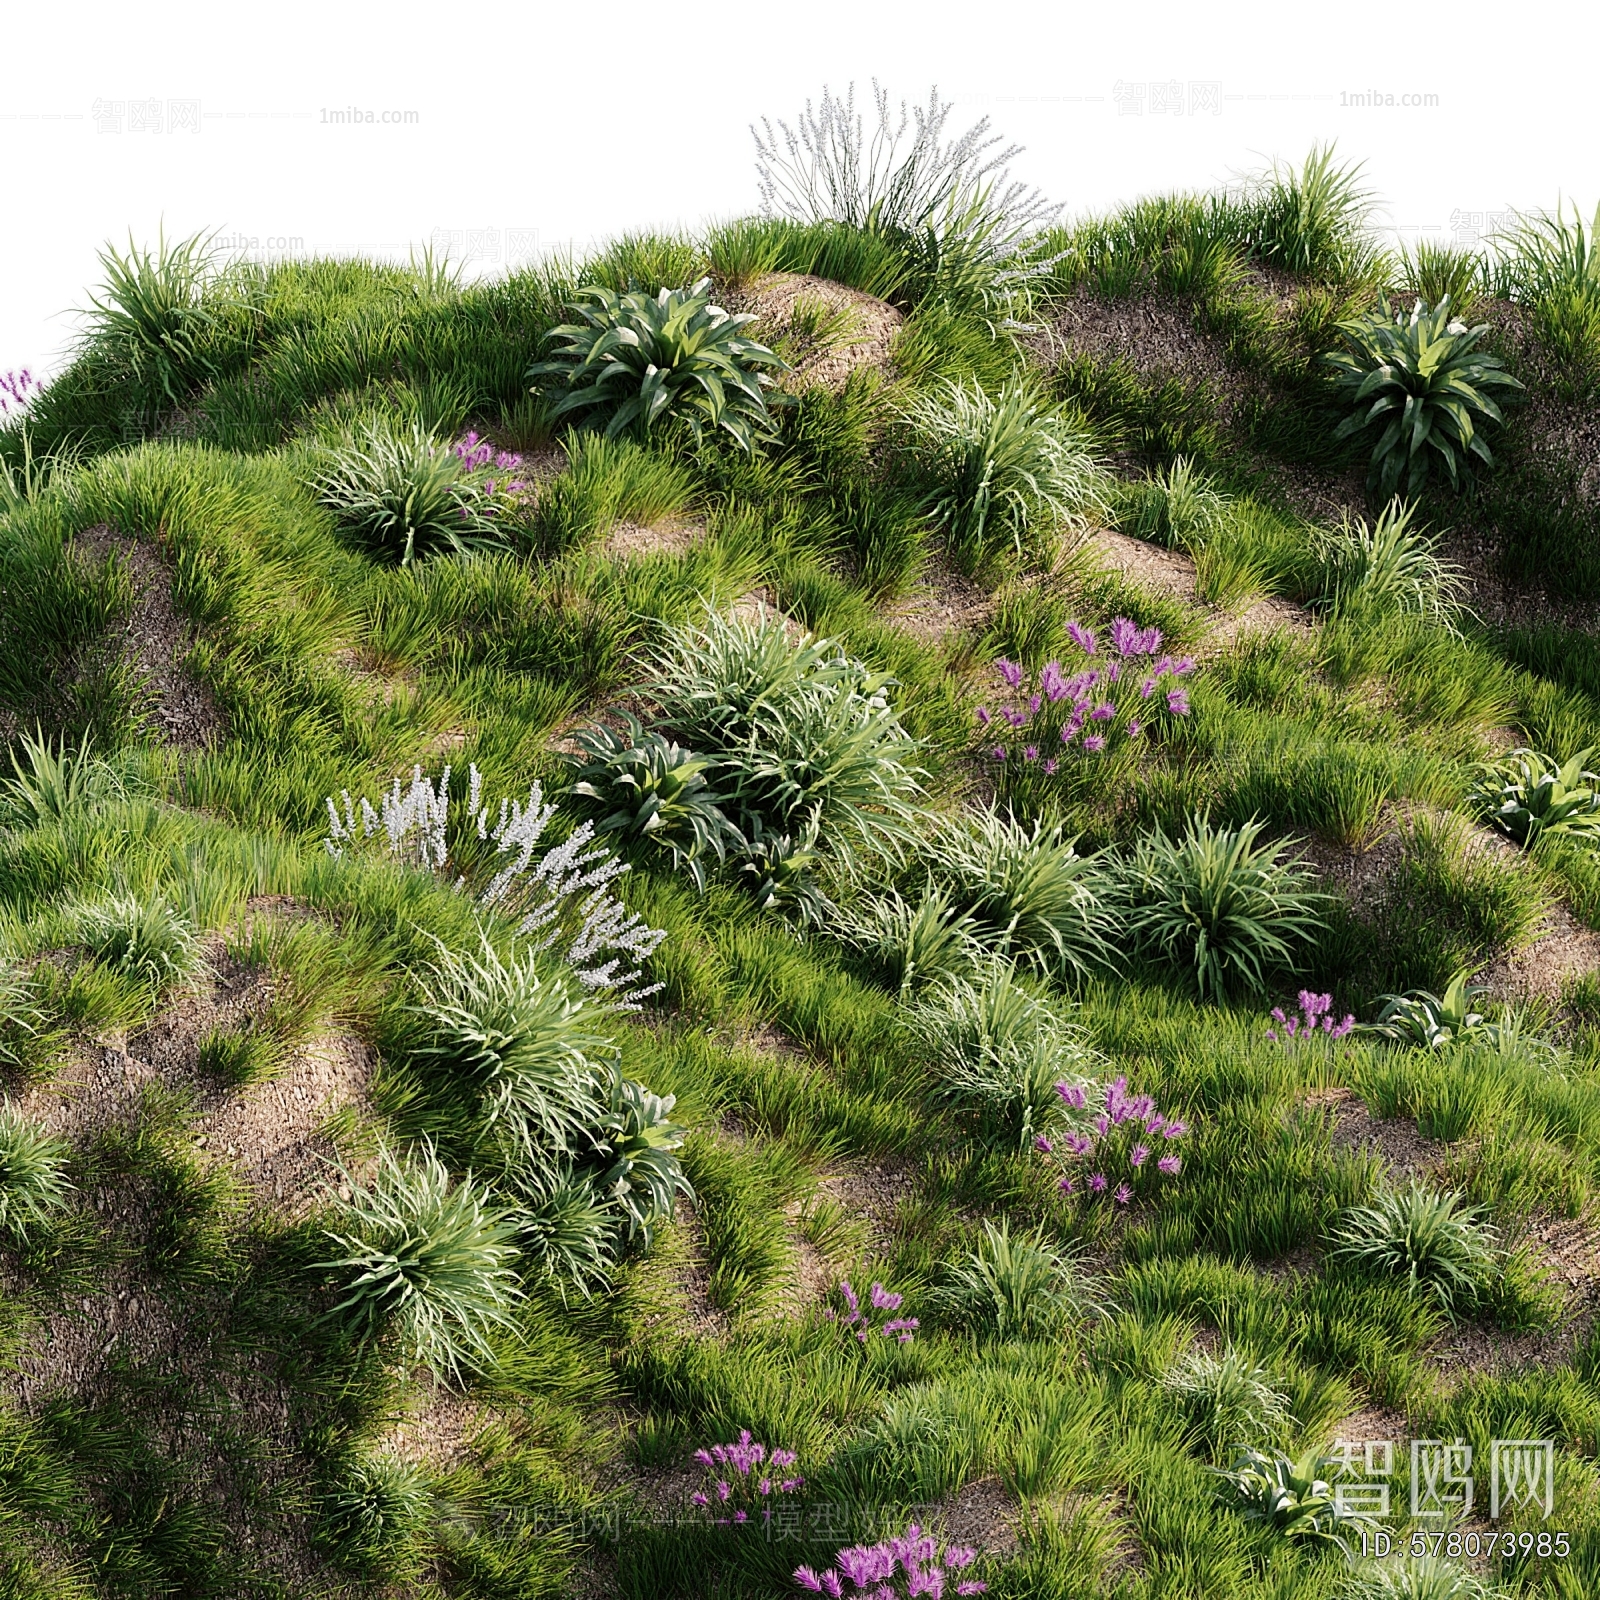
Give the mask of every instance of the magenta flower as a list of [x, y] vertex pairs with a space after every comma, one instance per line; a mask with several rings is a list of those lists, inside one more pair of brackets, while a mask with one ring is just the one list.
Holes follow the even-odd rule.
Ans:
[[1070, 1195], [1075, 1192], [1076, 1188], [1075, 1180], [1069, 1175], [1065, 1175], [1059, 1180], [1058, 1189], [1064, 1194]]
[[1102, 735], [1091, 735], [1084, 738], [1082, 742], [1084, 749], [1092, 753], [1100, 753], [1104, 749], [1106, 741]]
[[1058, 1082], [1055, 1086], [1056, 1091], [1066, 1104], [1076, 1109], [1082, 1109], [1086, 1102], [1085, 1092], [1082, 1086]]
[[1141, 1167], [1151, 1154], [1149, 1147], [1141, 1144], [1135, 1146], [1130, 1154], [1130, 1164], [1135, 1168]]
[[977, 719], [981, 725], [986, 726], [991, 722], [991, 714], [986, 706], [980, 706], [977, 711]]
[[1108, 1186], [1108, 1181], [1104, 1174], [1098, 1172], [1091, 1175], [1089, 1181], [1091, 1190], [1096, 1193], [1103, 1193]]
[[1175, 1176], [1181, 1171], [1182, 1158], [1175, 1154], [1169, 1154], [1160, 1158], [1157, 1162], [1157, 1170], [1165, 1176]]
[[1116, 712], [1115, 706], [1109, 702], [1102, 702], [1090, 712], [1090, 720], [1102, 722], [1114, 719]]
[[1132, 738], [1139, 737], [1143, 730], [1143, 723], [1137, 719], [1130, 719], [1127, 730], [1128, 736]]
[[1020, 687], [1023, 676], [1023, 668], [1018, 664], [1012, 662], [1005, 658], [1001, 658], [996, 663], [996, 667], [1002, 677], [1010, 688], [1015, 689]]
[[1045, 1153], [1050, 1153], [1054, 1147], [1052, 1141], [1043, 1134], [1037, 1136], [1034, 1142], [1035, 1148]]
[[1168, 710], [1174, 715], [1187, 716], [1190, 712], [1190, 705], [1186, 691], [1180, 687], [1168, 691], [1166, 698]]
[[1132, 1190], [1128, 1184], [1123, 1183], [1114, 1191], [1113, 1198], [1116, 1203], [1124, 1206], [1128, 1204], [1132, 1197]]
[[1037, 761], [1039, 753], [1037, 746], [1029, 745], [1024, 747], [1024, 758], [1029, 762]]
[[1163, 1136], [1170, 1140], [1180, 1138], [1189, 1131], [1189, 1125], [1179, 1120], [1175, 1120], [1168, 1123], [1163, 1130]]
[[1054, 776], [1057, 770], [1058, 764], [1056, 758], [1051, 758], [1044, 761], [1043, 768], [1046, 776]]
[[997, 745], [992, 748], [992, 759], [999, 762], [1004, 762], [1006, 759], [1006, 748], [1002, 745]]
[[1067, 632], [1075, 644], [1087, 655], [1095, 655], [1097, 647], [1094, 633], [1073, 620], [1067, 624]]

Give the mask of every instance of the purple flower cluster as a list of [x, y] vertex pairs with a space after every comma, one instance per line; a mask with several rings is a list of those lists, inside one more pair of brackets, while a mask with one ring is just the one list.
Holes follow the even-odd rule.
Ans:
[[[1068, 1170], [1058, 1183], [1062, 1193], [1097, 1200], [1109, 1193], [1115, 1204], [1128, 1205], [1138, 1188], [1148, 1188], [1163, 1178], [1176, 1177], [1182, 1170], [1182, 1157], [1170, 1146], [1189, 1132], [1188, 1123], [1162, 1115], [1149, 1095], [1129, 1096], [1126, 1076], [1119, 1076], [1105, 1091], [1102, 1108], [1094, 1115], [1091, 1132], [1069, 1132], [1054, 1139], [1043, 1135], [1035, 1139], [1035, 1148], [1075, 1168], [1079, 1163], [1094, 1168], [1081, 1183], [1078, 1171]], [[1088, 1094], [1083, 1087], [1062, 1082], [1054, 1087], [1068, 1110], [1088, 1112]]]
[[[895, 1312], [901, 1308], [903, 1297], [886, 1289], [880, 1282], [874, 1282], [871, 1286], [868, 1305], [863, 1307], [849, 1280], [842, 1280], [838, 1286], [849, 1313], [843, 1319], [845, 1326], [853, 1330], [856, 1339], [865, 1345], [873, 1332], [896, 1339], [901, 1344], [909, 1342], [920, 1325], [917, 1318], [890, 1318], [874, 1325], [873, 1313]], [[838, 1319], [838, 1313], [831, 1308], [825, 1313], [829, 1319]]]
[[1055, 659], [1044, 666], [1035, 685], [1020, 665], [1003, 657], [994, 664], [1010, 695], [996, 709], [980, 705], [976, 714], [981, 728], [1021, 742], [993, 744], [990, 752], [993, 760], [1039, 763], [1045, 776], [1054, 776], [1060, 766], [1056, 746], [1077, 747], [1092, 755], [1103, 754], [1119, 731], [1124, 738], [1140, 738], [1163, 709], [1170, 716], [1187, 716], [1192, 711], [1186, 687], [1179, 681], [1195, 669], [1193, 658], [1161, 653], [1162, 633], [1157, 627], [1142, 629], [1123, 616], [1110, 623], [1104, 654], [1096, 633], [1074, 620], [1066, 630], [1083, 657], [1071, 674]]
[[[470, 432], [452, 446], [453, 454], [462, 462], [466, 472], [475, 473], [491, 468], [511, 475], [525, 468], [524, 458], [519, 454], [498, 451], [491, 441], [482, 438], [475, 432]], [[531, 483], [513, 476], [503, 480], [488, 477], [477, 484], [490, 499], [498, 492], [511, 495], [530, 489]]]
[[762, 1522], [771, 1522], [771, 1498], [798, 1490], [805, 1480], [798, 1476], [774, 1477], [797, 1462], [796, 1453], [776, 1447], [769, 1452], [766, 1446], [754, 1440], [746, 1428], [735, 1443], [715, 1445], [695, 1451], [695, 1458], [715, 1476], [710, 1492], [695, 1492], [691, 1503], [707, 1511], [716, 1525], [733, 1526], [748, 1524], [751, 1510], [759, 1506]]
[[21, 412], [42, 392], [43, 385], [33, 375], [29, 369], [24, 368], [19, 371], [9, 371], [0, 375], [0, 418], [9, 415], [12, 411]]
[[[971, 1565], [977, 1553], [970, 1547], [951, 1545], [940, 1556], [935, 1540], [912, 1523], [903, 1536], [868, 1546], [855, 1546], [837, 1551], [833, 1567], [820, 1573], [804, 1565], [793, 1574], [801, 1589], [833, 1597], [854, 1596], [867, 1600], [910, 1600], [921, 1595], [937, 1600], [946, 1595], [967, 1596], [985, 1593], [988, 1585], [978, 1579], [955, 1580], [947, 1591], [947, 1574], [960, 1572]], [[896, 1581], [897, 1574], [904, 1578], [904, 1588]]]
[[1310, 1036], [1320, 1035], [1330, 1040], [1342, 1038], [1352, 1030], [1355, 1020], [1352, 1014], [1346, 1014], [1337, 1023], [1332, 1019], [1332, 994], [1317, 994], [1303, 989], [1298, 996], [1300, 1012], [1285, 1014], [1283, 1007], [1274, 1007], [1271, 1015], [1278, 1027], [1268, 1026], [1265, 1037], [1269, 1040], [1287, 1045]]

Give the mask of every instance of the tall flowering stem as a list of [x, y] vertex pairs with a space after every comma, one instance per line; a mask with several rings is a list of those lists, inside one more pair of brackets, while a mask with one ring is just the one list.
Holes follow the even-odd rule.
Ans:
[[919, 1326], [919, 1319], [885, 1315], [899, 1311], [903, 1302], [903, 1296], [888, 1290], [879, 1282], [873, 1282], [865, 1305], [848, 1280], [842, 1280], [837, 1288], [846, 1308], [843, 1315], [832, 1307], [825, 1312], [829, 1319], [842, 1321], [844, 1325], [861, 1344], [866, 1345], [874, 1334], [904, 1344], [910, 1342]]
[[1178, 1144], [1189, 1133], [1189, 1124], [1162, 1115], [1149, 1095], [1129, 1096], [1126, 1076], [1119, 1076], [1106, 1089], [1100, 1103], [1091, 1103], [1083, 1087], [1058, 1082], [1056, 1090], [1069, 1110], [1087, 1117], [1087, 1127], [1054, 1136], [1039, 1136], [1035, 1148], [1054, 1159], [1064, 1170], [1058, 1186], [1064, 1194], [1077, 1196], [1085, 1206], [1105, 1202], [1126, 1206], [1136, 1194], [1146, 1195], [1179, 1176], [1183, 1163]]
[[1332, 1015], [1333, 1003], [1331, 994], [1318, 994], [1303, 989], [1298, 995], [1299, 1011], [1286, 1013], [1282, 1007], [1274, 1007], [1270, 1015], [1272, 1020], [1264, 1032], [1268, 1041], [1279, 1042], [1286, 1048], [1317, 1038], [1333, 1041], [1342, 1038], [1350, 1032], [1355, 1024], [1354, 1015], [1347, 1013], [1336, 1023]]
[[975, 716], [993, 761], [1036, 767], [1048, 778], [1057, 775], [1064, 761], [1080, 755], [1099, 757], [1129, 741], [1141, 739], [1164, 721], [1189, 715], [1191, 708], [1184, 680], [1196, 668], [1193, 659], [1162, 651], [1163, 633], [1157, 628], [1142, 629], [1126, 617], [1117, 617], [1101, 635], [1076, 621], [1067, 624], [1075, 652], [1066, 662], [1051, 660], [1034, 679], [1018, 664], [1002, 657], [994, 665], [1004, 688], [996, 703], [980, 706]]
[[501, 451], [490, 441], [483, 439], [475, 432], [470, 432], [451, 446], [452, 453], [462, 464], [466, 476], [462, 486], [483, 500], [476, 509], [485, 515], [493, 516], [518, 509], [516, 497], [532, 488], [533, 484], [515, 475], [525, 469], [524, 458], [519, 454]]
[[783, 1475], [798, 1462], [795, 1452], [780, 1448], [769, 1449], [746, 1430], [731, 1444], [717, 1444], [695, 1451], [695, 1459], [706, 1468], [710, 1480], [705, 1490], [692, 1494], [692, 1504], [703, 1511], [718, 1526], [743, 1526], [753, 1521], [771, 1523], [773, 1499], [798, 1491], [805, 1480], [797, 1475]]
[[940, 1554], [937, 1542], [912, 1523], [903, 1535], [871, 1545], [854, 1546], [837, 1551], [833, 1566], [820, 1572], [808, 1566], [799, 1567], [793, 1576], [802, 1590], [834, 1597], [857, 1596], [864, 1600], [910, 1600], [914, 1597], [972, 1596], [987, 1592], [984, 1581], [955, 1576], [971, 1566], [977, 1555], [971, 1547], [950, 1545]]

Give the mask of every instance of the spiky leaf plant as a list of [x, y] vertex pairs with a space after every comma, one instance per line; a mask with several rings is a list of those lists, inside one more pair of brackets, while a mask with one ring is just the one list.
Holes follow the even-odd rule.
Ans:
[[937, 1097], [976, 1114], [985, 1133], [999, 1144], [1022, 1149], [1065, 1115], [1057, 1083], [1084, 1084], [1094, 1060], [1082, 1030], [1065, 1020], [1057, 1009], [1030, 991], [1010, 964], [990, 957], [971, 975], [947, 976], [905, 1011], [906, 1024], [927, 1043], [933, 1064]]
[[615, 833], [629, 841], [654, 843], [667, 851], [674, 866], [687, 872], [700, 890], [706, 887], [708, 862], [725, 863], [729, 849], [743, 845], [743, 837], [721, 808], [723, 797], [709, 786], [706, 774], [715, 764], [711, 757], [695, 754], [658, 732], [644, 730], [633, 713], [625, 713], [622, 731], [600, 726], [577, 735], [581, 754], [574, 758], [573, 794], [595, 802], [597, 834]]
[[389, 1455], [351, 1461], [321, 1496], [319, 1542], [341, 1567], [366, 1576], [391, 1581], [414, 1580], [421, 1557], [420, 1541], [433, 1517], [434, 1499], [424, 1472], [417, 1466]]
[[346, 531], [380, 556], [408, 566], [414, 559], [446, 551], [458, 553], [492, 546], [502, 539], [502, 530], [490, 513], [492, 502], [473, 485], [461, 458], [442, 440], [416, 422], [407, 427], [384, 420], [372, 420], [356, 429], [344, 442], [326, 449], [313, 482], [318, 497]]
[[37, 1037], [45, 1020], [43, 1011], [37, 1003], [27, 974], [5, 960], [0, 958], [0, 1068], [19, 1069], [25, 1064], [28, 1041]]
[[14, 827], [29, 828], [62, 823], [121, 797], [121, 787], [110, 768], [92, 754], [92, 742], [86, 738], [76, 751], [69, 751], [64, 740], [57, 744], [36, 728], [35, 735], [21, 735], [21, 750], [10, 753], [14, 776], [0, 790], [0, 822]]
[[1060, 824], [1048, 825], [1040, 818], [1027, 827], [1008, 812], [993, 806], [937, 825], [928, 855], [931, 872], [952, 903], [971, 919], [973, 935], [994, 954], [1016, 958], [1044, 974], [1077, 978], [1116, 963], [1116, 939], [1122, 927], [1115, 879], [1101, 856], [1080, 855]]
[[998, 1223], [986, 1219], [976, 1248], [949, 1266], [933, 1301], [944, 1313], [1002, 1339], [1048, 1337], [1066, 1324], [1095, 1320], [1106, 1314], [1078, 1258], [1054, 1247], [1040, 1230], [1013, 1235], [1005, 1218]]
[[138, 895], [125, 893], [77, 906], [72, 918], [77, 937], [98, 960], [154, 989], [191, 977], [203, 967], [199, 937], [191, 919], [157, 889]]
[[1419, 616], [1454, 631], [1466, 586], [1463, 569], [1437, 554], [1438, 541], [1412, 525], [1417, 507], [1397, 498], [1389, 502], [1371, 526], [1364, 518], [1345, 518], [1337, 529], [1322, 535], [1317, 553], [1322, 569], [1321, 606], [1338, 616], [1380, 617]]
[[21, 1113], [14, 1105], [0, 1103], [0, 1234], [19, 1241], [65, 1206], [72, 1188], [65, 1175], [70, 1148]]
[[1190, 968], [1202, 996], [1221, 997], [1238, 986], [1260, 993], [1274, 967], [1292, 970], [1298, 952], [1325, 924], [1322, 912], [1331, 897], [1313, 889], [1311, 875], [1301, 866], [1279, 860], [1279, 845], [1257, 843], [1265, 824], [1253, 818], [1237, 828], [1213, 827], [1205, 816], [1192, 817], [1182, 838], [1172, 839], [1161, 827], [1138, 841], [1129, 860], [1125, 878], [1130, 928], [1136, 939], [1155, 955]]
[[1361, 276], [1373, 263], [1376, 252], [1366, 227], [1373, 205], [1372, 192], [1363, 186], [1363, 164], [1340, 163], [1333, 142], [1314, 146], [1298, 168], [1276, 161], [1268, 173], [1250, 185], [1244, 210], [1249, 247], [1263, 259], [1295, 272], [1342, 279]]
[[424, 1364], [440, 1377], [459, 1378], [463, 1370], [486, 1370], [495, 1359], [490, 1337], [496, 1329], [514, 1328], [513, 1310], [521, 1295], [516, 1273], [515, 1221], [491, 1203], [488, 1191], [469, 1175], [457, 1184], [431, 1146], [425, 1145], [405, 1159], [385, 1145], [370, 1187], [340, 1169], [353, 1193], [326, 1234], [339, 1253], [317, 1265], [336, 1276], [344, 1294], [328, 1315], [342, 1320], [360, 1344], [392, 1337], [404, 1359]]
[[598, 1029], [598, 1008], [586, 997], [575, 992], [564, 974], [540, 973], [536, 951], [504, 959], [485, 941], [478, 957], [443, 951], [422, 983], [422, 1001], [416, 1011], [425, 1033], [414, 1059], [426, 1078], [448, 1103], [459, 1104], [464, 1094], [474, 1131], [491, 1136], [502, 1156], [540, 1192], [556, 1187], [570, 1162], [589, 1153], [606, 1111], [605, 1072], [615, 1048]]
[[1274, 1385], [1270, 1371], [1247, 1354], [1230, 1345], [1219, 1353], [1191, 1349], [1161, 1376], [1162, 1388], [1173, 1397], [1187, 1434], [1210, 1451], [1221, 1452], [1276, 1439], [1292, 1422], [1286, 1395]]
[[1487, 1289], [1498, 1260], [1496, 1229], [1456, 1191], [1438, 1191], [1414, 1179], [1405, 1189], [1382, 1188], [1367, 1205], [1353, 1207], [1343, 1213], [1333, 1234], [1333, 1259], [1365, 1274], [1403, 1280], [1410, 1295], [1434, 1300], [1449, 1315], [1474, 1307]]
[[532, 1275], [543, 1277], [565, 1301], [569, 1287], [586, 1297], [608, 1284], [616, 1264], [619, 1231], [617, 1208], [598, 1195], [590, 1177], [567, 1172], [548, 1192], [526, 1196], [518, 1218], [518, 1238], [524, 1262]]
[[646, 1087], [612, 1071], [609, 1106], [597, 1135], [598, 1148], [587, 1168], [597, 1194], [621, 1212], [628, 1238], [639, 1238], [646, 1248], [652, 1243], [655, 1224], [671, 1216], [677, 1197], [694, 1197], [679, 1155], [686, 1131], [670, 1120], [676, 1097], [655, 1095]]
[[1484, 992], [1481, 986], [1469, 985], [1470, 969], [1454, 973], [1442, 997], [1421, 989], [1401, 995], [1386, 994], [1380, 997], [1383, 1003], [1376, 1021], [1362, 1027], [1360, 1031], [1421, 1048], [1438, 1049], [1471, 1039], [1493, 1044], [1500, 1030], [1472, 1007], [1473, 999]]
[[1585, 765], [1595, 752], [1592, 746], [1579, 751], [1563, 762], [1524, 746], [1479, 767], [1468, 800], [1475, 813], [1526, 848], [1545, 835], [1564, 835], [1591, 844], [1600, 844], [1600, 774]]
[[916, 395], [903, 407], [914, 453], [927, 486], [927, 512], [944, 531], [953, 555], [970, 569], [1006, 550], [1038, 559], [1052, 554], [1061, 535], [1082, 536], [1092, 515], [1105, 510], [1106, 473], [1081, 425], [1034, 394], [1026, 385], [1014, 381], [993, 398], [979, 385], [948, 381]]
[[1230, 1469], [1220, 1474], [1233, 1490], [1234, 1503], [1247, 1520], [1262, 1523], [1286, 1539], [1333, 1546], [1349, 1554], [1346, 1538], [1367, 1524], [1368, 1519], [1339, 1509], [1332, 1481], [1322, 1474], [1335, 1464], [1312, 1450], [1296, 1460], [1279, 1453], [1247, 1450], [1236, 1458]]
[[589, 286], [568, 310], [579, 320], [554, 327], [547, 338], [557, 346], [550, 358], [528, 368], [528, 379], [555, 378], [564, 387], [551, 410], [554, 417], [573, 414], [602, 420], [608, 437], [630, 432], [644, 438], [667, 419], [680, 419], [699, 441], [707, 429], [725, 432], [746, 453], [773, 433], [769, 394], [784, 363], [773, 351], [742, 332], [753, 314], [731, 314], [711, 301], [709, 278], [687, 288], [618, 292], [602, 286]]
[[1334, 433], [1335, 440], [1374, 434], [1368, 486], [1387, 499], [1402, 491], [1413, 499], [1426, 487], [1436, 466], [1456, 489], [1468, 482], [1474, 459], [1490, 467], [1494, 459], [1483, 434], [1486, 426], [1504, 421], [1492, 391], [1521, 390], [1522, 384], [1503, 369], [1502, 360], [1477, 348], [1488, 330], [1486, 323], [1470, 328], [1451, 317], [1448, 296], [1430, 309], [1419, 299], [1410, 313], [1393, 311], [1384, 297], [1379, 310], [1336, 325], [1345, 347], [1321, 358], [1332, 371], [1333, 392], [1351, 411]]

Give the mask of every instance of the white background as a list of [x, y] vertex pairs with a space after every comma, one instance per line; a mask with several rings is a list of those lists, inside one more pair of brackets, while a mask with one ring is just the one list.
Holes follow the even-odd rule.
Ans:
[[[792, 115], [823, 86], [882, 79], [896, 97], [922, 98], [933, 83], [958, 104], [950, 132], [983, 115], [1026, 150], [1013, 169], [1076, 215], [1161, 189], [1214, 186], [1277, 157], [1298, 160], [1313, 141], [1336, 138], [1342, 155], [1363, 159], [1390, 228], [1450, 240], [1472, 215], [1576, 200], [1590, 216], [1600, 193], [1593, 64], [1600, 54], [1600, 25], [1588, 5], [1402, 7], [1363, 0], [1332, 6], [1173, 3], [849, 2], [564, 5], [342, 5], [286, 0], [250, 7], [149, 0], [143, 6], [11, 7], [0, 36], [6, 90], [0, 113], [8, 192], [0, 266], [0, 368], [59, 369], [97, 271], [101, 243], [210, 230], [249, 254], [358, 253], [405, 258], [411, 246], [453, 237], [456, 260], [477, 249], [471, 272], [503, 271], [509, 255], [572, 245], [651, 225], [686, 225], [757, 209], [749, 122]], [[1429, 106], [1353, 104], [1369, 92], [1437, 96]], [[1154, 112], [1174, 84], [1180, 109]], [[332, 122], [326, 113], [355, 109], [363, 121]], [[172, 130], [174, 108], [199, 128]]]

